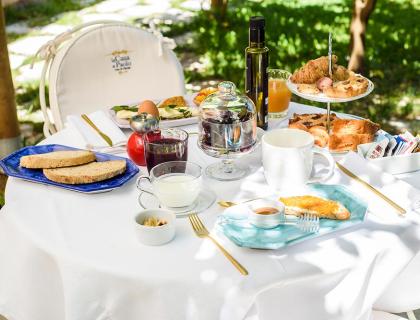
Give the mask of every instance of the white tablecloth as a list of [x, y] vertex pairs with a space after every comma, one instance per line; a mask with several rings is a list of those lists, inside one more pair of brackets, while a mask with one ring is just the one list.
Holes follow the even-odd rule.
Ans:
[[[377, 300], [382, 309], [398, 312], [399, 305], [392, 305], [395, 293], [387, 289], [398, 290], [401, 305], [408, 310], [420, 307], [420, 280], [416, 269], [420, 244], [420, 229], [417, 215], [411, 212], [407, 218], [399, 218], [383, 204], [383, 210], [375, 197], [337, 171], [327, 183], [342, 183], [368, 200], [374, 210], [360, 226], [278, 250], [264, 251], [237, 247], [222, 235], [216, 235], [232, 255], [246, 267], [250, 274], [246, 277], [239, 274], [210, 242], [196, 238], [187, 219], [177, 219], [177, 237], [167, 245], [156, 247], [144, 246], [137, 241], [133, 231], [133, 217], [140, 210], [134, 179], [121, 188], [107, 193], [86, 195], [10, 178], [6, 190], [6, 205], [0, 212], [0, 312], [12, 320], [130, 320], [149, 319], [165, 320], [192, 319], [196, 320], [277, 319], [305, 319], [318, 320], [337, 319], [359, 320], [369, 319], [372, 307]], [[255, 171], [244, 180], [233, 182], [221, 182], [206, 180], [206, 185], [216, 192], [219, 199], [231, 200], [248, 199], [271, 193], [259, 169], [258, 152], [243, 160]], [[84, 143], [77, 131], [66, 129], [43, 141], [81, 147]], [[198, 150], [194, 134], [190, 137], [189, 160], [205, 165], [215, 160], [208, 157]], [[210, 229], [221, 209], [215, 205], [200, 215]], [[302, 105], [292, 104], [292, 111], [315, 111]], [[408, 179], [413, 178], [416, 174], [403, 176]], [[195, 125], [186, 129], [196, 131]]]

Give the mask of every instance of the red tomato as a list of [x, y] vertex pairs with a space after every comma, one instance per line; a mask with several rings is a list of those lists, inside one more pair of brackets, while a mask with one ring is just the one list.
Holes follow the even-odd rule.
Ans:
[[138, 132], [133, 132], [129, 138], [127, 144], [127, 153], [131, 160], [139, 166], [144, 166], [146, 165], [145, 154], [144, 143], [143, 134], [137, 133]]

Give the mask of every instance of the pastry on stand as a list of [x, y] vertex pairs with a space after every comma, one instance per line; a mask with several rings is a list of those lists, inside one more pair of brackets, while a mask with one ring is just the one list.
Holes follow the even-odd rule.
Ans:
[[[327, 107], [326, 119], [319, 119], [326, 121], [326, 133], [331, 136], [331, 132], [332, 128], [331, 123], [336, 116], [331, 114], [331, 103], [341, 103], [348, 102], [360, 99], [370, 94], [374, 88], [374, 84], [368, 79], [345, 68], [344, 66], [338, 65], [338, 57], [332, 54], [332, 38], [330, 32], [329, 37], [329, 54], [307, 62], [304, 66], [294, 72], [287, 81], [287, 85], [291, 92], [302, 98], [313, 101], [326, 103]], [[360, 141], [360, 143], [369, 139], [365, 138]], [[315, 126], [311, 125], [308, 130]], [[356, 140], [352, 142], [358, 144]], [[298, 123], [293, 126], [299, 126]]]

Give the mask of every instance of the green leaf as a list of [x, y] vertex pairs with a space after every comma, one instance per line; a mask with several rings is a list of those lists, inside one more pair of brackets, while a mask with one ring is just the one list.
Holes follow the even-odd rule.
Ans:
[[113, 110], [116, 112], [123, 110], [127, 110], [130, 111], [135, 112], [139, 109], [138, 108], [134, 106], [133, 108], [133, 106], [123, 105], [118, 105], [120, 106], [116, 106], [112, 107], [112, 111]]

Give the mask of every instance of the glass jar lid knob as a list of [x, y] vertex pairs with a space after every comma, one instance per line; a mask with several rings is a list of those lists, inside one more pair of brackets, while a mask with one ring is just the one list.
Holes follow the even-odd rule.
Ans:
[[224, 81], [220, 83], [219, 82], [218, 89], [221, 95], [225, 99], [232, 100], [230, 99], [235, 99], [236, 93], [236, 87], [234, 83], [229, 81]]

